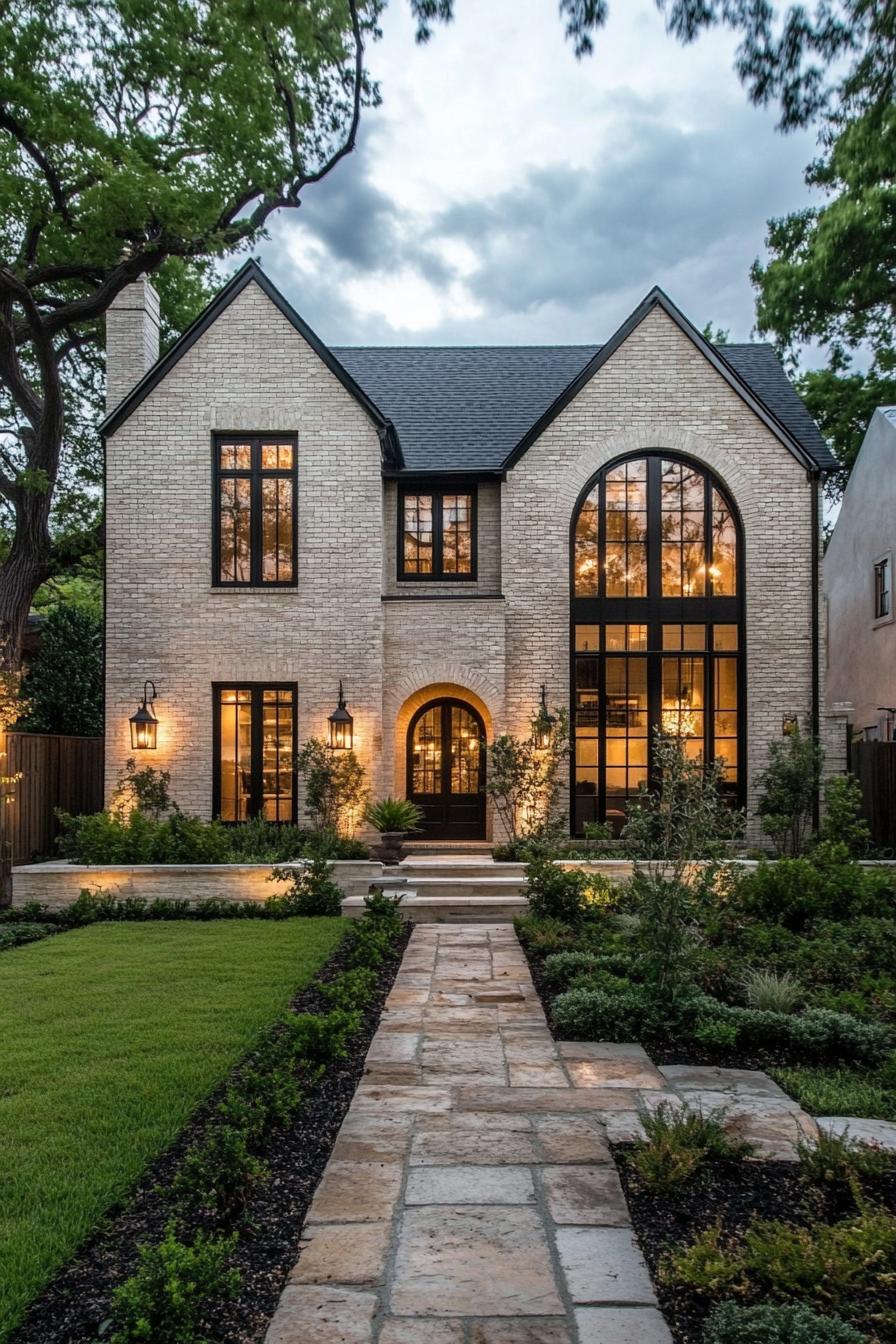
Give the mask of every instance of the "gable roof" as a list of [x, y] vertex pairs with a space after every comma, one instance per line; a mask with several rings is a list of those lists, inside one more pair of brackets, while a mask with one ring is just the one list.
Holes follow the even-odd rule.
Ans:
[[395, 468], [402, 465], [401, 452], [394, 426], [329, 349], [288, 302], [254, 259], [249, 259], [232, 277], [167, 352], [158, 360], [120, 403], [108, 413], [99, 426], [101, 434], [108, 436], [122, 424], [221, 314], [250, 283], [256, 283], [364, 410], [374, 424], [380, 436], [384, 464]]
[[326, 347], [252, 259], [235, 274], [205, 310], [101, 424], [102, 434], [113, 433], [245, 287], [254, 281], [368, 414], [380, 434], [384, 470], [391, 473], [501, 474], [511, 467], [653, 308], [659, 305], [783, 444], [811, 471], [832, 470], [837, 464], [770, 344], [710, 345], [658, 287], [652, 290], [606, 345], [471, 347]]

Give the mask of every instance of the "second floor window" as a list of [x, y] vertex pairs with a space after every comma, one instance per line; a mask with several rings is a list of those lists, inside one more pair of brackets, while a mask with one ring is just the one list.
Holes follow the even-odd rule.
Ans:
[[475, 580], [475, 494], [471, 491], [421, 489], [404, 491], [400, 498], [399, 579]]
[[891, 615], [891, 559], [887, 555], [876, 562], [874, 568], [874, 620], [883, 620]]
[[219, 586], [288, 586], [296, 583], [296, 491], [297, 445], [295, 436], [271, 435], [218, 435], [214, 445], [214, 583]]

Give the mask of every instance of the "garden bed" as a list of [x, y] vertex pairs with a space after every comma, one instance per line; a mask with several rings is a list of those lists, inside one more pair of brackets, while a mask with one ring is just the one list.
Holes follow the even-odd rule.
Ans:
[[[273, 1124], [251, 1148], [252, 1161], [265, 1164], [264, 1178], [247, 1181], [245, 1205], [239, 1212], [237, 1242], [227, 1255], [228, 1271], [235, 1270], [242, 1281], [232, 1300], [211, 1299], [203, 1316], [203, 1329], [220, 1344], [245, 1344], [262, 1339], [286, 1277], [294, 1263], [299, 1234], [306, 1211], [360, 1077], [366, 1052], [398, 966], [409, 929], [391, 934], [389, 950], [375, 968], [373, 986], [360, 1009], [360, 1025], [346, 1039], [343, 1057], [329, 1057], [321, 1077], [300, 1075], [302, 1098], [300, 1111], [283, 1123]], [[240, 1063], [205, 1102], [167, 1150], [147, 1169], [125, 1201], [108, 1214], [100, 1231], [94, 1234], [30, 1307], [21, 1325], [9, 1338], [16, 1344], [92, 1344], [107, 1331], [113, 1292], [136, 1270], [139, 1247], [159, 1245], [171, 1220], [177, 1217], [179, 1237], [189, 1244], [198, 1232], [217, 1235], [222, 1228], [204, 1212], [185, 1208], [173, 1189], [189, 1165], [190, 1154], [201, 1150], [222, 1126], [221, 1109], [260, 1059], [260, 1050]], [[296, 1014], [334, 1014], [324, 988], [343, 978], [353, 952], [349, 939], [332, 956], [314, 984], [296, 994], [291, 1006]]]
[[[692, 1245], [699, 1235], [719, 1227], [719, 1244], [728, 1249], [741, 1247], [746, 1230], [758, 1220], [770, 1220], [801, 1228], [835, 1225], [854, 1218], [859, 1208], [848, 1187], [804, 1179], [799, 1164], [735, 1159], [706, 1162], [682, 1185], [667, 1193], [648, 1188], [631, 1163], [632, 1148], [625, 1146], [614, 1150], [635, 1230], [653, 1277], [661, 1306], [677, 1344], [702, 1344], [705, 1323], [713, 1307], [726, 1300], [749, 1304], [801, 1301], [819, 1314], [850, 1318], [868, 1340], [893, 1340], [896, 1327], [896, 1281], [870, 1292], [867, 1286], [836, 1292], [835, 1281], [841, 1267], [832, 1262], [821, 1290], [813, 1291], [806, 1273], [804, 1295], [792, 1295], [786, 1281], [795, 1268], [779, 1250], [777, 1262], [769, 1256], [767, 1277], [755, 1275], [745, 1291], [737, 1284], [724, 1285], [713, 1280], [718, 1267], [707, 1262], [705, 1280], [700, 1289], [677, 1280], [668, 1257]], [[861, 1199], [896, 1216], [896, 1167], [894, 1163], [888, 1173], [862, 1182]], [[880, 1251], [882, 1270], [893, 1260], [893, 1248]], [[749, 1335], [750, 1340], [777, 1340], [781, 1335]], [[811, 1344], [833, 1335], [811, 1335]], [[881, 1318], [886, 1311], [892, 1314], [888, 1322]]]

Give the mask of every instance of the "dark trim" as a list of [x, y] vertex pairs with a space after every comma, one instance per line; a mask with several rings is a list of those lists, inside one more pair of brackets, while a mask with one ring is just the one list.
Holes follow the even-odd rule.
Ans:
[[384, 480], [399, 480], [404, 483], [410, 483], [420, 480], [444, 482], [459, 478], [467, 483], [471, 481], [486, 483], [501, 483], [506, 480], [506, 471], [493, 468], [479, 468], [472, 466], [461, 471], [456, 468], [444, 470], [438, 468], [426, 469], [398, 469], [383, 467], [381, 474]]
[[[298, 585], [298, 436], [294, 433], [255, 431], [237, 431], [214, 431], [211, 436], [212, 476], [212, 587], [227, 590], [264, 589], [295, 589]], [[220, 487], [222, 478], [244, 477], [250, 480], [251, 504], [250, 533], [250, 563], [251, 577], [245, 581], [220, 579]], [[264, 580], [262, 573], [263, 556], [262, 545], [262, 480], [282, 478], [292, 480], [292, 544], [291, 548], [292, 578], [288, 580]], [[220, 468], [220, 448], [222, 444], [237, 439], [247, 442], [251, 448], [251, 464], [249, 470], [227, 471]], [[263, 442], [267, 444], [285, 444], [293, 447], [293, 465], [291, 469], [261, 469], [260, 450]]]
[[[401, 484], [397, 493], [396, 516], [396, 581], [402, 583], [424, 584], [435, 583], [476, 583], [478, 572], [478, 490], [476, 484], [464, 479], [446, 479], [435, 486], [426, 477]], [[404, 570], [403, 524], [404, 518], [404, 502], [407, 497], [429, 493], [433, 501], [433, 571], [428, 574], [409, 573]], [[443, 524], [444, 494], [468, 494], [471, 498], [471, 567], [468, 573], [443, 572], [444, 529]]]
[[817, 470], [816, 465], [791, 433], [762, 402], [716, 347], [710, 344], [659, 287], [654, 287], [634, 311], [526, 433], [502, 464], [503, 470], [510, 470], [531, 446], [608, 360], [655, 307], [660, 307], [766, 426], [807, 470]]
[[[811, 729], [813, 738], [818, 741], [820, 733], [820, 581], [820, 519], [819, 514], [820, 494], [818, 473], [813, 473], [810, 478], [811, 522], [812, 601], [811, 606], [812, 688]], [[813, 800], [812, 816], [813, 828], [817, 833], [820, 822], [820, 797], [816, 790]]]
[[382, 594], [380, 601], [385, 602], [451, 601], [463, 601], [478, 600], [505, 601], [505, 596], [501, 593], [486, 593], [476, 592], [431, 593], [421, 592], [390, 594]]
[[254, 259], [249, 259], [232, 277], [162, 358], [158, 360], [120, 403], [109, 412], [99, 426], [100, 432], [105, 438], [115, 432], [239, 294], [251, 283], [255, 283], [302, 337], [342, 385], [359, 404], [376, 427], [380, 438], [383, 463], [401, 469], [403, 462], [398, 435], [392, 422], [386, 417], [328, 348], [288, 302]]
[[[735, 658], [737, 665], [737, 747], [738, 753], [737, 806], [744, 807], [747, 793], [747, 729], [746, 562], [744, 528], [737, 502], [724, 480], [704, 463], [685, 454], [661, 449], [638, 449], [610, 460], [591, 477], [576, 500], [569, 527], [569, 688], [572, 749], [569, 788], [571, 831], [576, 832], [576, 773], [575, 750], [576, 704], [576, 625], [593, 624], [601, 626], [601, 645], [598, 654], [598, 767], [596, 805], [597, 821], [606, 819], [606, 660], [639, 655], [647, 660], [648, 734], [659, 720], [662, 658], [692, 655], [703, 658], [705, 682], [704, 721], [704, 749], [712, 743], [714, 735], [714, 659]], [[707, 482], [704, 524], [708, 544], [707, 563], [711, 563], [711, 515], [713, 486], [722, 492], [730, 508], [737, 535], [737, 596], [669, 597], [651, 596], [659, 591], [661, 582], [658, 518], [660, 508], [659, 461], [680, 461], [700, 472]], [[647, 486], [647, 562], [648, 596], [620, 598], [575, 596], [575, 528], [582, 505], [596, 484], [601, 485], [598, 518], [598, 555], [599, 591], [603, 588], [605, 572], [605, 481], [607, 471], [627, 461], [648, 459]], [[662, 650], [662, 624], [701, 624], [709, 628], [705, 650]], [[604, 628], [610, 624], [642, 624], [647, 626], [647, 649], [607, 653]], [[710, 638], [712, 625], [735, 624], [739, 632], [737, 653], [715, 653]], [[652, 788], [656, 784], [650, 736], [648, 740], [648, 779]]]
[[[269, 690], [291, 690], [293, 697], [292, 756], [294, 761], [298, 747], [298, 684], [294, 682], [260, 682], [233, 680], [212, 682], [212, 817], [220, 820], [221, 794], [220, 727], [221, 713], [220, 694], [222, 690], [249, 690], [252, 694], [251, 712], [253, 797], [250, 805], [250, 816], [262, 815], [263, 799], [259, 797], [262, 760], [262, 692]], [[297, 824], [297, 795], [296, 772], [293, 766], [292, 804], [289, 824]], [[234, 822], [221, 824], [238, 825], [242, 823]]]

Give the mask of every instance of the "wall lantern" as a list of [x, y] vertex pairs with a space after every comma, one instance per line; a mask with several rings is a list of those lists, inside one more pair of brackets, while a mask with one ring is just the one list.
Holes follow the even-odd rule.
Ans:
[[535, 743], [538, 749], [545, 750], [550, 749], [554, 729], [556, 725], [556, 718], [549, 713], [546, 698], [546, 684], [541, 685], [541, 701], [534, 725], [534, 733]]
[[782, 717], [782, 735], [786, 737], [796, 735], [799, 730], [799, 720], [797, 714], [787, 714]]
[[332, 750], [351, 750], [353, 743], [353, 716], [347, 711], [343, 690], [343, 685], [340, 678], [337, 707], [329, 717], [329, 745]]
[[143, 701], [129, 721], [130, 727], [132, 750], [156, 749], [158, 720], [151, 706], [158, 696], [153, 681], [147, 680], [144, 685]]

